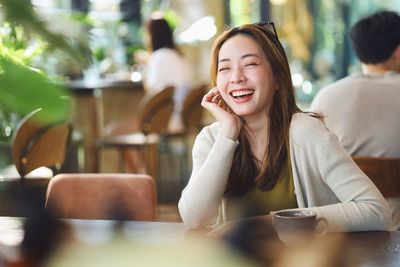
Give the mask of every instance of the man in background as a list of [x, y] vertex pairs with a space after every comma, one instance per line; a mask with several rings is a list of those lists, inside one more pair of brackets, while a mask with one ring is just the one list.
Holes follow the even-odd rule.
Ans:
[[[322, 113], [327, 127], [337, 135], [344, 148], [353, 156], [383, 157], [400, 158], [400, 17], [398, 13], [389, 11], [380, 11], [358, 21], [350, 30], [350, 37], [354, 51], [361, 63], [362, 72], [351, 75], [321, 89], [314, 99], [311, 105], [311, 111]], [[393, 211], [393, 229], [400, 229], [400, 198], [387, 199]]]

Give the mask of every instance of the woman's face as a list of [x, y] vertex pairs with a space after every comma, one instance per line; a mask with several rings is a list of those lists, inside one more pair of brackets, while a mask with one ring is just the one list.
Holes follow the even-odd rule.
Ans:
[[272, 72], [271, 67], [261, 49], [252, 38], [242, 34], [238, 34], [226, 41], [222, 46], [219, 52], [217, 74], [217, 86], [220, 93], [226, 103], [234, 113], [246, 120], [246, 118], [259, 118], [259, 116], [268, 116], [268, 114], [276, 88]]

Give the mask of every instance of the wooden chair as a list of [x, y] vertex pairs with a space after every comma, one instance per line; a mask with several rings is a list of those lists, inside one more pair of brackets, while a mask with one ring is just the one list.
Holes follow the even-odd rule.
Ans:
[[143, 174], [97, 174], [83, 173], [81, 174], [60, 174], [51, 179], [47, 191], [45, 208], [50, 210], [58, 217], [62, 218], [85, 219], [110, 219], [127, 220], [154, 221], [156, 217], [156, 207], [157, 203], [155, 183], [151, 176]]
[[353, 157], [353, 159], [359, 167], [373, 182], [381, 192], [385, 198], [398, 197], [400, 196], [400, 158], [392, 158], [370, 157]]
[[137, 118], [131, 118], [115, 121], [106, 126], [106, 136], [98, 140], [97, 144], [100, 150], [106, 148], [113, 148], [118, 149], [126, 166], [134, 173], [138, 172], [138, 165], [130, 151], [137, 152], [141, 155], [142, 160], [147, 172], [154, 177], [156, 177], [156, 147], [160, 140], [160, 135], [167, 131], [168, 124], [174, 107], [173, 99], [174, 87], [168, 87], [161, 91], [153, 94], [146, 95], [139, 104]]
[[11, 151], [14, 164], [7, 167], [0, 172], [0, 215], [7, 216], [28, 216], [33, 209], [38, 206], [42, 208], [45, 201], [45, 195], [47, 186], [54, 173], [63, 165], [68, 144], [70, 137], [71, 127], [68, 123], [64, 122], [50, 124], [40, 122], [37, 118], [40, 116], [41, 108], [30, 113], [23, 118], [17, 126], [12, 139], [12, 144]]
[[159, 150], [159, 167], [163, 175], [158, 181], [160, 193], [159, 196], [163, 198], [167, 202], [174, 202], [178, 200], [181, 191], [186, 184], [190, 174], [191, 159], [188, 155], [190, 150], [191, 152], [192, 142], [203, 125], [203, 112], [204, 110], [201, 104], [202, 99], [207, 92], [208, 84], [203, 83], [196, 86], [188, 92], [184, 99], [181, 112], [181, 119], [184, 127], [182, 131], [174, 132], [168, 132], [168, 134], [164, 136], [163, 143]]
[[195, 88], [190, 91], [185, 98], [183, 105], [181, 114], [183, 123], [187, 133], [188, 132], [193, 129], [198, 130], [203, 126], [202, 122], [203, 118], [203, 109], [201, 105], [202, 99], [207, 92], [208, 84], [200, 84]]
[[38, 118], [42, 109], [37, 109], [24, 117], [18, 125], [12, 139], [12, 153], [13, 161], [17, 170], [21, 177], [25, 177], [27, 174], [36, 169], [43, 166], [59, 169], [64, 161], [71, 131], [71, 127], [68, 123], [64, 122], [49, 124], [41, 123]]

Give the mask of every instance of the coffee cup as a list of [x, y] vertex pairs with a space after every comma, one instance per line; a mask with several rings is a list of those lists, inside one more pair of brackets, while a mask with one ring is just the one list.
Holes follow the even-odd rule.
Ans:
[[316, 213], [308, 210], [285, 210], [281, 211], [272, 213], [273, 227], [278, 236], [281, 241], [287, 245], [294, 246], [303, 244], [309, 241], [313, 238], [318, 236], [322, 236], [326, 234], [328, 229], [328, 224], [326, 218], [317, 218]]

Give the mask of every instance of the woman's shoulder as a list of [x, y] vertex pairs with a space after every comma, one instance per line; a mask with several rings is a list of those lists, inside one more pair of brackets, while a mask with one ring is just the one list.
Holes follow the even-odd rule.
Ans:
[[180, 54], [174, 49], [165, 47], [163, 48], [158, 49], [151, 54], [151, 56], [155, 58], [166, 57], [176, 57], [180, 58]]
[[314, 125], [314, 124], [318, 125], [322, 124], [323, 126], [323, 120], [312, 114], [314, 113], [301, 112], [299, 112], [292, 115], [291, 126], [301, 127], [302, 126], [308, 127]]
[[292, 117], [290, 128], [290, 138], [303, 142], [309, 141], [314, 142], [319, 140], [328, 138], [332, 134], [325, 125], [322, 118], [316, 117], [309, 113], [304, 113], [295, 113]]
[[182, 72], [192, 68], [192, 67], [184, 56], [181, 55], [177, 50], [169, 48], [160, 48], [152, 53], [150, 56], [149, 62], [150, 62], [158, 66], [164, 66], [164, 64], [168, 64], [169, 68], [169, 70], [173, 71], [178, 70], [178, 74], [186, 76]]

